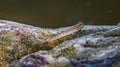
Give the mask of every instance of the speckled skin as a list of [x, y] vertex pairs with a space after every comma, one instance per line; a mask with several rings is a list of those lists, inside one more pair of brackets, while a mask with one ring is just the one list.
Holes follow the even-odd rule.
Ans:
[[53, 42], [53, 41], [61, 38], [67, 36], [71, 34], [75, 34], [77, 32], [82, 28], [84, 27], [84, 24], [81, 22], [78, 23], [67, 30], [64, 31], [53, 36], [49, 38], [44, 42], [47, 43]]

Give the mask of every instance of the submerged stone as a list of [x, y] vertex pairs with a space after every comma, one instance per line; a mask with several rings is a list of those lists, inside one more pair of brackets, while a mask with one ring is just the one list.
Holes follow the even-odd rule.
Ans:
[[[72, 29], [73, 32], [73, 26], [60, 28], [54, 29], [43, 28], [31, 26], [32, 25], [27, 25], [11, 21], [1, 20], [0, 21], [0, 67], [10, 67], [11, 65], [14, 67], [58, 67], [120, 67], [120, 54], [119, 56], [120, 48], [120, 27], [116, 25], [112, 26], [106, 26], [104, 25], [100, 26], [90, 25], [86, 25], [80, 30], [77, 29], [78, 32], [68, 36], [64, 36], [61, 38], [56, 35], [67, 30]], [[46, 40], [50, 38], [50, 39], [53, 38], [55, 39], [57, 36], [57, 40], [53, 40], [45, 44]], [[63, 35], [66, 33], [58, 35]]]

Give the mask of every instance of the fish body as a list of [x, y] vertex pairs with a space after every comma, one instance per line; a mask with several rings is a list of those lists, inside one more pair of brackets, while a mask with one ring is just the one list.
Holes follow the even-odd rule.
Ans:
[[54, 42], [53, 41], [61, 38], [67, 36], [71, 34], [73, 34], [79, 31], [80, 29], [84, 27], [84, 24], [82, 22], [78, 22], [77, 24], [62, 32], [57, 34], [52, 37], [48, 38], [45, 42], [46, 43]]

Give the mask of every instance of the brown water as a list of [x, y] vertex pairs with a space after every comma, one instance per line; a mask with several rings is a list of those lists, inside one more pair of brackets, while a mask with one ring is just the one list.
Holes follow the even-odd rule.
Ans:
[[72, 25], [78, 22], [78, 21], [82, 21], [86, 24], [118, 24], [116, 23], [120, 22], [120, 0], [2, 0], [4, 1], [0, 1], [0, 19], [11, 20], [20, 22], [37, 26], [44, 27], [56, 27], [67, 26]]

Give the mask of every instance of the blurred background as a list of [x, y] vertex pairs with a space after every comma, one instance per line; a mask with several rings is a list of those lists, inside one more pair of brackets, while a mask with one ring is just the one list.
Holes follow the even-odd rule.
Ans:
[[84, 22], [86, 24], [102, 25], [107, 24], [111, 25], [112, 24], [118, 24], [116, 23], [120, 22], [120, 0], [1, 0], [0, 3], [0, 19], [5, 20], [10, 20], [19, 22], [36, 26], [43, 27], [54, 28], [66, 26], [73, 25], [80, 21]]

